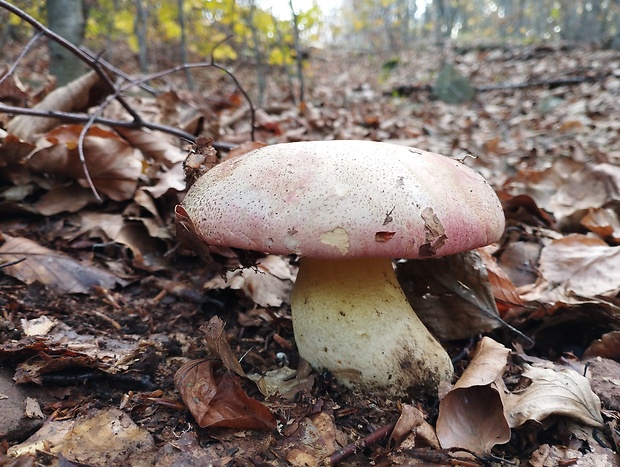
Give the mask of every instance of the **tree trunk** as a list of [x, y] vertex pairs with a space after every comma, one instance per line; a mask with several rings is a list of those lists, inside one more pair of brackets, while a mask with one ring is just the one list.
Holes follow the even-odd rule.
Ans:
[[[85, 21], [82, 0], [47, 0], [46, 4], [48, 25], [50, 29], [77, 46], [81, 45], [84, 37]], [[50, 41], [49, 45], [50, 65], [50, 73], [57, 77], [57, 85], [61, 86], [84, 74], [86, 70], [85, 65], [81, 60], [72, 53], [60, 45], [55, 42]]]
[[297, 75], [299, 83], [299, 102], [303, 103], [305, 99], [305, 87], [303, 71], [303, 56], [301, 48], [300, 38], [299, 19], [293, 5], [293, 1], [289, 0], [289, 5], [293, 20], [293, 30], [294, 46], [296, 54]]
[[142, 0], [136, 0], [137, 15], [135, 25], [135, 29], [138, 41], [138, 46], [139, 48], [138, 55], [140, 70], [144, 73], [148, 71], [148, 54], [147, 35], [148, 13], [146, 8]]
[[[179, 13], [179, 24], [181, 32], [181, 40], [180, 44], [181, 52], [181, 59], [184, 64], [189, 62], [188, 58], [187, 49], [186, 27], [185, 25], [184, 0], [177, 0], [177, 2]], [[186, 68], [185, 71], [187, 81], [189, 90], [194, 90], [194, 83], [192, 74], [190, 68]]]

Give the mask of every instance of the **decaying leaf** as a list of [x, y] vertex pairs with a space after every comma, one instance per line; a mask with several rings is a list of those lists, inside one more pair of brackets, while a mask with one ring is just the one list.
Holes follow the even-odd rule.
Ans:
[[256, 400], [248, 397], [241, 387], [238, 378], [227, 372], [217, 374], [216, 370], [221, 364], [215, 360], [198, 360], [186, 363], [175, 374], [175, 385], [186, 405], [199, 426], [203, 428], [211, 426], [243, 429], [272, 430], [276, 427], [275, 419], [267, 407]]
[[201, 326], [200, 329], [205, 335], [205, 341], [210, 352], [216, 357], [220, 359], [228, 370], [236, 373], [241, 376], [245, 376], [245, 373], [229, 345], [224, 330], [225, 323], [216, 315], [211, 318], [207, 324]]
[[[116, 201], [131, 199], [137, 187], [138, 179], [142, 171], [142, 164], [139, 152], [133, 148], [117, 134], [93, 125], [88, 131], [84, 139], [84, 154], [89, 174], [97, 190], [101, 193]], [[58, 178], [60, 183], [65, 180], [75, 180], [83, 187], [87, 187], [86, 177], [78, 154], [78, 141], [83, 125], [62, 125], [49, 132], [37, 142], [37, 147], [28, 160], [28, 166], [33, 172], [41, 173]]]
[[502, 400], [503, 386], [502, 378], [507, 361], [509, 349], [485, 336], [480, 342], [468, 367], [452, 389], [440, 403], [438, 420], [436, 426], [437, 436], [443, 448], [459, 447], [469, 449], [480, 454], [487, 454], [495, 445], [509, 442], [511, 435], [510, 428], [504, 414], [504, 408]]
[[[88, 106], [91, 97], [103, 91], [107, 86], [95, 72], [92, 71], [57, 89], [52, 92], [42, 101], [33, 108], [42, 111], [65, 111], [67, 112], [85, 110]], [[38, 136], [54, 128], [59, 124], [59, 120], [50, 118], [27, 116], [29, 115], [19, 115], [12, 119], [7, 126], [7, 130], [20, 138], [30, 142], [34, 142]], [[92, 92], [97, 89], [97, 92]]]
[[505, 400], [506, 414], [511, 427], [517, 427], [529, 420], [540, 421], [551, 415], [562, 415], [576, 419], [587, 425], [594, 426], [602, 426], [603, 422], [599, 398], [593, 393], [587, 379], [571, 369], [567, 368], [552, 369], [535, 367], [528, 365], [523, 373], [524, 376], [532, 380], [532, 384], [520, 393], [506, 395]]
[[141, 456], [155, 449], [155, 443], [149, 432], [135, 424], [129, 415], [115, 408], [110, 408], [101, 411], [89, 413], [72, 420], [50, 421], [44, 424], [42, 428], [24, 442], [10, 448], [9, 455], [16, 457], [20, 455], [30, 454], [34, 455], [37, 450], [46, 451], [56, 454], [61, 454], [72, 462], [90, 465], [138, 465]]
[[126, 285], [125, 281], [106, 271], [91, 265], [85, 265], [60, 252], [48, 249], [28, 239], [19, 237], [13, 238], [5, 236], [6, 241], [0, 248], [0, 259], [7, 262], [13, 261], [23, 258], [27, 258], [19, 263], [2, 269], [2, 271], [28, 284], [37, 281], [46, 285], [58, 293], [80, 293], [85, 294], [90, 292], [91, 287], [98, 286], [110, 289], [117, 285]]
[[214, 277], [203, 286], [206, 290], [229, 288], [235, 290], [241, 290], [258, 305], [265, 307], [277, 307], [284, 303], [288, 303], [296, 273], [296, 268], [292, 267], [288, 261], [281, 256], [269, 255], [260, 259], [255, 267], [228, 271], [224, 277]]
[[340, 431], [336, 427], [333, 416], [321, 411], [320, 413], [305, 417], [296, 424], [297, 429], [289, 436], [283, 440], [278, 450], [284, 453], [285, 458], [289, 465], [300, 467], [324, 465], [325, 459], [332, 453], [340, 449], [346, 439]]
[[409, 404], [402, 404], [401, 414], [390, 436], [390, 444], [394, 443], [402, 448], [413, 448], [417, 446], [424, 445], [438, 449], [440, 444], [433, 428], [425, 419], [424, 413], [418, 408]]
[[286, 400], [293, 400], [300, 391], [306, 390], [310, 390], [314, 384], [315, 376], [310, 374], [310, 366], [306, 363], [303, 368], [296, 370], [290, 368], [286, 366], [267, 372], [263, 375], [253, 374], [248, 377], [254, 381], [261, 392], [266, 397], [278, 394]]
[[598, 238], [574, 234], [553, 241], [541, 250], [540, 269], [543, 276], [554, 288], [561, 287], [566, 293], [587, 297], [602, 295], [614, 296], [620, 289], [620, 246], [611, 247]]
[[0, 358], [8, 358], [24, 360], [17, 367], [14, 379], [18, 384], [29, 383], [42, 384], [44, 375], [65, 371], [75, 371], [87, 369], [102, 371], [110, 375], [126, 372], [144, 349], [155, 344], [143, 340], [106, 338], [105, 346], [101, 346], [97, 336], [80, 334], [62, 322], [42, 317], [36, 320], [26, 321], [22, 323], [29, 336], [17, 341], [8, 341], [0, 345]]
[[487, 269], [479, 253], [475, 250], [444, 257], [421, 260], [412, 260], [398, 263], [396, 271], [398, 279], [410, 303], [420, 318], [436, 337], [443, 339], [461, 339], [494, 329], [502, 325], [502, 321], [499, 316], [489, 279]]

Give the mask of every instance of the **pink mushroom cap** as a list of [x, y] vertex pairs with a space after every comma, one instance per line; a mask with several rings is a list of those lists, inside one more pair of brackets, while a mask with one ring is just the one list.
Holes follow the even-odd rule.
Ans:
[[399, 145], [378, 142], [342, 140], [278, 144], [257, 149], [243, 156], [226, 161], [207, 172], [190, 189], [183, 204], [201, 239], [209, 245], [227, 246], [276, 254], [291, 254], [324, 259], [340, 259], [360, 257], [417, 258], [448, 255], [490, 244], [500, 238], [504, 229], [504, 213], [494, 190], [481, 176], [461, 162], [441, 155]]

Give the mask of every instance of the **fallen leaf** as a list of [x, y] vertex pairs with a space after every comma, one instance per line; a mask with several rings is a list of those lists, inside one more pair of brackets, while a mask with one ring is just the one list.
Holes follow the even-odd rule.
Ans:
[[[84, 155], [89, 174], [97, 190], [101, 193], [116, 201], [131, 199], [137, 187], [138, 179], [142, 172], [142, 164], [139, 152], [132, 147], [115, 133], [93, 125], [88, 131], [84, 139]], [[57, 177], [60, 183], [66, 180], [75, 180], [83, 187], [87, 187], [86, 177], [78, 154], [78, 140], [83, 125], [62, 125], [49, 132], [37, 142], [37, 147], [26, 163], [33, 172]]]
[[275, 418], [265, 406], [256, 400], [248, 397], [241, 387], [237, 378], [228, 372], [221, 374], [216, 373], [215, 369], [222, 364], [215, 360], [196, 360], [185, 363], [175, 374], [175, 385], [188, 409], [200, 427], [204, 428], [210, 426], [242, 429], [273, 430], [276, 425]]
[[539, 267], [543, 277], [555, 288], [560, 288], [571, 294], [588, 297], [599, 295], [615, 296], [620, 289], [620, 246], [611, 247], [600, 239], [578, 234], [574, 234], [553, 241], [542, 249]]
[[[68, 84], [53, 91], [32, 109], [43, 111], [63, 111], [67, 112], [84, 110], [88, 107], [91, 96], [100, 95], [107, 86], [95, 72], [92, 71], [81, 76]], [[11, 133], [26, 141], [33, 142], [42, 134], [58, 126], [61, 121], [57, 119], [24, 115], [18, 115], [11, 120], [7, 126], [7, 130]]]
[[409, 404], [401, 404], [401, 414], [394, 427], [390, 436], [390, 445], [395, 444], [403, 449], [419, 447], [420, 444], [432, 447], [436, 449], [440, 449], [440, 444], [434, 429], [425, 419], [424, 413], [419, 409]]
[[286, 366], [267, 372], [263, 375], [253, 374], [248, 377], [256, 383], [261, 393], [266, 397], [278, 394], [286, 400], [293, 400], [300, 391], [310, 390], [314, 384], [315, 376], [310, 374], [308, 364], [308, 371], [304, 372], [292, 369]]
[[327, 457], [334, 452], [341, 448], [339, 441], [342, 442], [344, 438], [335, 425], [333, 416], [321, 411], [320, 413], [305, 417], [298, 423], [298, 428], [291, 435], [284, 439], [278, 449], [279, 452], [283, 452], [285, 458], [289, 465], [297, 467], [317, 466], [322, 465]]
[[444, 257], [420, 260], [399, 261], [396, 266], [397, 277], [410, 303], [420, 318], [436, 337], [443, 339], [462, 339], [500, 327], [503, 323], [499, 316], [489, 279], [487, 269], [478, 251], [470, 251]]
[[495, 445], [507, 443], [512, 435], [504, 413], [504, 406], [502, 401], [503, 385], [502, 378], [507, 361], [509, 349], [485, 336], [478, 345], [469, 365], [453, 388], [440, 402], [436, 427], [437, 435], [443, 449], [455, 447], [465, 448], [480, 454], [488, 454]]
[[613, 209], [607, 208], [593, 208], [588, 210], [588, 212], [580, 221], [581, 224], [589, 230], [604, 238], [611, 238], [615, 243], [620, 243], [620, 217]]
[[593, 393], [587, 379], [571, 369], [565, 368], [555, 369], [543, 368], [527, 365], [522, 375], [532, 380], [532, 384], [518, 394], [507, 394], [504, 400], [507, 419], [511, 427], [517, 427], [529, 420], [541, 421], [551, 415], [560, 415], [574, 418], [587, 425], [596, 426], [602, 426], [603, 422], [599, 398]]
[[292, 267], [288, 261], [281, 256], [269, 255], [260, 259], [255, 267], [239, 269], [227, 272], [224, 277], [215, 277], [207, 282], [204, 286], [205, 290], [218, 289], [226, 289], [241, 290], [256, 303], [263, 307], [277, 307], [289, 302], [293, 284], [296, 274], [296, 268]]
[[154, 440], [147, 430], [136, 425], [128, 415], [120, 410], [113, 408], [89, 413], [73, 420], [51, 421], [45, 423], [41, 429], [21, 444], [13, 446], [9, 449], [9, 455], [16, 457], [20, 455], [29, 454], [34, 455], [39, 450], [63, 455], [72, 462], [90, 465], [135, 465], [140, 460], [140, 456], [155, 449]]
[[111, 273], [91, 265], [85, 265], [60, 252], [48, 249], [28, 239], [19, 237], [12, 238], [5, 236], [6, 241], [0, 248], [0, 254], [3, 261], [9, 262], [24, 258], [25, 260], [12, 266], [2, 268], [2, 272], [12, 276], [28, 284], [37, 281], [49, 287], [58, 293], [77, 293], [88, 294], [93, 286], [98, 286], [110, 289], [118, 285], [124, 286], [126, 282]]
[[223, 364], [228, 370], [236, 373], [240, 376], [246, 376], [244, 371], [232, 350], [225, 334], [224, 330], [225, 324], [217, 315], [211, 318], [207, 324], [201, 326], [200, 329], [205, 335], [205, 340], [208, 348], [212, 355], [222, 360]]

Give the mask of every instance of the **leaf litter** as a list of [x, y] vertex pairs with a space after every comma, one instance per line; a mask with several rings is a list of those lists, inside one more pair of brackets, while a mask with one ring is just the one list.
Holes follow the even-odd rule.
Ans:
[[[315, 139], [358, 138], [397, 142], [461, 158], [489, 180], [502, 199], [509, 227], [500, 243], [460, 259], [425, 259], [426, 273], [406, 273], [427, 298], [414, 305], [426, 311], [454, 357], [460, 378], [452, 391], [444, 390], [438, 419], [433, 405], [414, 399], [398, 403], [368, 394], [351, 394], [334, 385], [327, 374], [316, 374], [296, 356], [287, 297], [296, 272], [289, 258], [262, 257], [255, 269], [243, 270], [231, 251], [204, 247], [201, 253], [212, 262], [205, 266], [174, 243], [173, 208], [183, 196], [186, 151], [174, 139], [144, 130], [95, 128], [84, 153], [105, 204], [97, 206], [86, 185], [74, 146], [83, 127], [23, 116], [11, 119], [0, 145], [0, 230], [3, 235], [0, 266], [19, 256], [12, 239], [54, 261], [36, 273], [30, 254], [30, 271], [19, 277], [14, 266], [3, 267], [0, 287], [2, 355], [25, 381], [61, 381], [66, 407], [82, 407], [77, 418], [70, 408], [40, 407], [52, 428], [64, 416], [76, 427], [92, 420], [110, 427], [118, 419], [132, 433], [130, 420], [140, 421], [137, 435], [145, 449], [136, 451], [146, 465], [162, 465], [177, 460], [215, 464], [258, 462], [316, 465], [344, 451], [353, 465], [368, 465], [370, 461], [411, 463], [433, 452], [433, 462], [457, 462], [457, 455], [447, 447], [540, 465], [571, 462], [611, 463], [620, 403], [613, 391], [618, 354], [619, 305], [617, 269], [620, 140], [616, 121], [618, 76], [610, 74], [604, 83], [583, 83], [577, 87], [536, 88], [478, 93], [472, 102], [456, 107], [421, 94], [405, 99], [390, 92], [425, 70], [440, 71], [439, 54], [418, 54], [379, 81], [367, 72], [379, 58], [335, 59], [332, 67], [315, 67], [312, 99], [296, 107], [275, 94], [258, 116], [257, 137], [268, 143]], [[620, 59], [610, 51], [576, 49], [568, 52], [550, 47], [526, 60], [497, 59], [471, 73], [471, 85], [479, 87], [506, 73], [527, 76], [548, 68], [570, 75], [575, 66], [613, 67]], [[237, 104], [210, 108], [207, 118], [214, 140], [232, 143], [249, 142], [248, 111]], [[178, 125], [183, 110], [196, 117], [195, 98], [171, 92], [160, 99], [130, 98], [131, 104], [158, 120]], [[48, 96], [44, 108], [77, 109], [93, 105], [86, 96], [98, 83], [88, 76]], [[61, 458], [98, 464], [98, 448], [90, 459], [67, 447], [95, 443], [87, 428], [67, 442], [43, 430], [38, 435], [60, 447], [54, 452], [45, 441], [36, 448]], [[462, 78], [493, 51], [473, 51], [451, 56]], [[215, 349], [207, 359], [200, 325], [216, 315], [229, 323], [207, 339]], [[508, 349], [517, 336], [501, 319], [534, 339], [526, 365], [520, 345]], [[97, 387], [75, 385], [77, 374], [66, 374], [77, 366], [87, 370]], [[585, 378], [565, 363], [578, 361], [584, 352], [593, 371]], [[156, 395], [138, 383], [142, 371], [163, 390]], [[136, 377], [126, 389], [110, 378], [114, 375]], [[611, 442], [600, 444], [588, 425], [597, 426]], [[179, 392], [193, 415], [177, 411]], [[232, 374], [226, 367], [239, 365], [250, 380]], [[481, 342], [470, 356], [468, 344], [454, 338]], [[106, 109], [106, 117], [121, 115], [115, 103]], [[478, 341], [480, 333], [490, 334], [498, 342]], [[530, 442], [540, 436], [551, 441], [544, 445]], [[119, 449], [126, 454], [136, 449], [129, 444]], [[229, 270], [227, 284], [217, 274]], [[469, 457], [474, 464], [489, 457]], [[248, 428], [270, 428], [259, 434]], [[221, 423], [235, 428], [212, 428]]]

